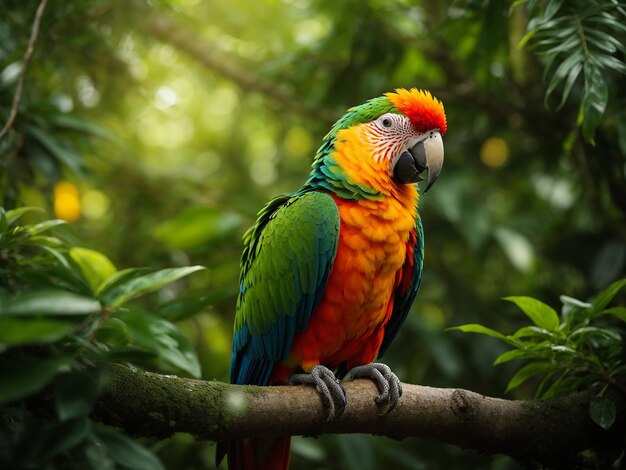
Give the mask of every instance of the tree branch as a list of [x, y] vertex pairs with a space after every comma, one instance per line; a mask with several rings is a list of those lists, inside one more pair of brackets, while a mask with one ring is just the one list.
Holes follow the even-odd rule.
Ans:
[[98, 420], [124, 429], [134, 435], [164, 438], [176, 432], [186, 432], [203, 439], [224, 440], [245, 437], [295, 435], [318, 435], [326, 433], [367, 433], [397, 438], [411, 437], [428, 438], [493, 454], [502, 453], [524, 461], [564, 464], [575, 460], [578, 452], [586, 449], [609, 448], [620, 443], [624, 433], [626, 410], [623, 396], [617, 395], [618, 419], [609, 433], [591, 421], [588, 410], [591, 393], [582, 393], [549, 401], [514, 401], [487, 397], [462, 389], [443, 389], [403, 384], [404, 393], [396, 409], [387, 415], [379, 416], [373, 399], [378, 393], [372, 381], [358, 380], [345, 382], [348, 398], [346, 410], [340, 417], [329, 423], [324, 423], [325, 413], [316, 390], [307, 386], [255, 387], [187, 379], [131, 370], [120, 366], [114, 366], [109, 383], [96, 406], [94, 416]]
[[39, 31], [41, 20], [48, 0], [41, 0], [36, 12], [30, 36], [17, 83], [14, 96], [8, 118], [5, 124], [0, 131], [0, 139], [9, 131], [17, 115], [18, 108], [22, 93], [26, 71], [34, 51], [34, 47]]

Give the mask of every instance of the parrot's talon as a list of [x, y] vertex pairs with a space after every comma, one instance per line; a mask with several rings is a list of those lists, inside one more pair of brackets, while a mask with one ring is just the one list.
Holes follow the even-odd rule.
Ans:
[[347, 403], [345, 388], [330, 369], [321, 365], [317, 365], [312, 368], [311, 373], [294, 374], [290, 377], [288, 382], [290, 385], [301, 384], [310, 384], [315, 385], [316, 389], [320, 395], [323, 405], [328, 411], [328, 415], [324, 422], [329, 422], [343, 413]]
[[389, 413], [396, 407], [400, 397], [402, 396], [402, 389], [400, 381], [387, 365], [380, 363], [370, 363], [370, 364], [354, 367], [348, 374], [353, 378], [366, 377], [371, 379], [376, 382], [380, 394], [374, 398], [375, 403], [382, 408], [379, 414], [383, 415]]

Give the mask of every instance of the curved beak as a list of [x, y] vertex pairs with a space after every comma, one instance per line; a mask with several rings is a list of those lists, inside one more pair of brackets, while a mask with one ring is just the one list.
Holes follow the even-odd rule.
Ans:
[[427, 192], [437, 179], [442, 169], [444, 158], [444, 154], [442, 137], [438, 131], [432, 131], [425, 139], [417, 143], [410, 149], [402, 153], [395, 164], [393, 171], [393, 176], [394, 180], [402, 184], [416, 183], [425, 179], [420, 175], [424, 170], [428, 170], [427, 184], [424, 192]]

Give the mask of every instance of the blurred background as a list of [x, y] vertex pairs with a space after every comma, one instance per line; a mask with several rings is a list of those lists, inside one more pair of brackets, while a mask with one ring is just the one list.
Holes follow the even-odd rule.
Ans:
[[[149, 1], [73, 0], [47, 4], [13, 129], [0, 140], [0, 207], [37, 206], [70, 223], [69, 235], [81, 245], [105, 253], [118, 267], [204, 265], [208, 271], [169, 287], [143, 305], [146, 310], [180, 296], [192, 314], [176, 323], [197, 350], [204, 379], [228, 380], [231, 335], [242, 245], [241, 237], [269, 197], [297, 190], [306, 178], [316, 149], [332, 123], [349, 107], [401, 86], [427, 89], [444, 102], [447, 115], [446, 162], [436, 187], [419, 201], [426, 234], [425, 267], [421, 290], [405, 325], [385, 359], [404, 382], [440, 387], [460, 387], [500, 397], [517, 364], [491, 365], [504, 347], [491, 338], [444, 331], [451, 326], [476, 322], [510, 333], [525, 322], [522, 313], [500, 297], [529, 294], [557, 308], [562, 293], [584, 300], [626, 272], [626, 83], [621, 69], [607, 59], [596, 64], [600, 78], [585, 65], [574, 74], [576, 62], [560, 67], [573, 53], [565, 47], [551, 57], [546, 48], [571, 41], [570, 20], [546, 28], [553, 42], [541, 45], [541, 33], [524, 37], [551, 14], [567, 14], [561, 2], [506, 2], [498, 0], [420, 1], [346, 0], [153, 0]], [[518, 468], [509, 458], [482, 455], [438, 443], [412, 440], [395, 441], [363, 434], [294, 439], [293, 468], [375, 469], [387, 464], [399, 468]], [[0, 0], [0, 122], [7, 119], [39, 0]], [[168, 468], [213, 468], [215, 446], [178, 434], [171, 440], [149, 443]], [[618, 39], [619, 48], [609, 41], [603, 57], [623, 63], [624, 27], [590, 22]], [[507, 398], [530, 398], [532, 392], [523, 386]], [[588, 2], [584, 6], [617, 6], [617, 1]], [[624, 11], [604, 8], [623, 20]]]

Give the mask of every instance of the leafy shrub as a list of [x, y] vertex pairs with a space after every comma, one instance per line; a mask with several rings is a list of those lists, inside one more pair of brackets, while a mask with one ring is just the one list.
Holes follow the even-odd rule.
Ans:
[[521, 42], [522, 46], [530, 42], [532, 48], [544, 62], [544, 78], [549, 80], [545, 96], [546, 104], [550, 96], [559, 85], [564, 84], [559, 107], [564, 105], [574, 85], [581, 76], [584, 84], [580, 104], [578, 123], [582, 128], [583, 135], [586, 141], [593, 142], [596, 129], [599, 125], [605, 112], [609, 98], [607, 75], [611, 71], [626, 75], [626, 64], [616, 53], [625, 54], [624, 38], [626, 34], [626, 9], [616, 1], [598, 2], [600, 1], [578, 0], [566, 2], [562, 0], [550, 0], [546, 2], [531, 0], [527, 4], [532, 17], [528, 24], [528, 32]]
[[[142, 310], [130, 302], [138, 297], [155, 291], [203, 268], [196, 266], [165, 269], [155, 272], [142, 268], [118, 270], [106, 256], [94, 250], [73, 246], [52, 232], [63, 220], [48, 220], [32, 225], [18, 225], [19, 217], [35, 208], [26, 207], [8, 211], [0, 210], [0, 467], [5, 468], [38, 468], [50, 465], [78, 468], [112, 468], [117, 464], [123, 467], [137, 469], [163, 468], [153, 453], [123, 434], [92, 421], [89, 417], [92, 407], [106, 381], [108, 367], [113, 363], [122, 363], [195, 377], [200, 377], [199, 361], [191, 345], [174, 324], [162, 317]], [[172, 310], [166, 303], [163, 311]]]
[[561, 296], [562, 310], [561, 319], [553, 308], [534, 298], [520, 296], [504, 298], [514, 303], [526, 314], [533, 324], [519, 329], [510, 336], [478, 324], [465, 324], [451, 329], [488, 335], [505, 342], [513, 348], [495, 358], [494, 365], [501, 364], [513, 360], [530, 360], [509, 381], [506, 391], [514, 390], [532, 377], [541, 376], [535, 395], [542, 398], [550, 398], [597, 386], [597, 396], [590, 402], [590, 413], [593, 420], [606, 430], [614, 423], [616, 412], [615, 404], [603, 394], [612, 385], [626, 392], [626, 351], [624, 347], [626, 308], [622, 306], [608, 307], [615, 296], [626, 284], [626, 278], [613, 283], [597, 295], [592, 302], [585, 302], [566, 296]]

